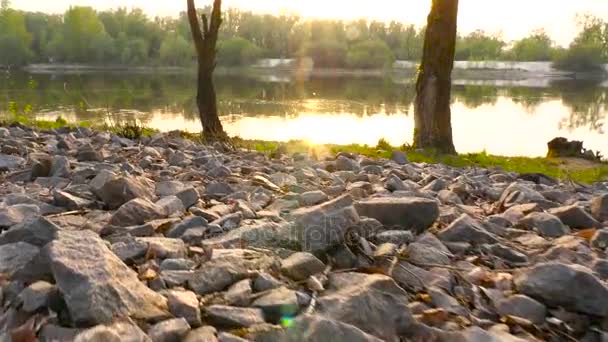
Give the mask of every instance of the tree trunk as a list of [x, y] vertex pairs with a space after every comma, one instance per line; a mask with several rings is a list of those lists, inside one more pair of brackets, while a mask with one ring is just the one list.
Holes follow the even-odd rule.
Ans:
[[205, 14], [202, 15], [202, 32], [198, 18], [194, 0], [187, 0], [188, 18], [198, 58], [198, 83], [197, 102], [199, 114], [203, 129], [203, 136], [206, 141], [222, 141], [228, 138], [224, 130], [218, 115], [216, 94], [213, 81], [213, 72], [215, 68], [216, 56], [216, 47], [220, 25], [222, 21], [221, 16], [221, 0], [214, 0], [213, 8], [210, 22]]
[[415, 119], [414, 148], [433, 149], [441, 153], [456, 154], [452, 135], [450, 101], [451, 95], [451, 75], [454, 62], [457, 28], [458, 0], [433, 0], [431, 11], [429, 15], [424, 44], [423, 57], [416, 86], [417, 94], [415, 104]]

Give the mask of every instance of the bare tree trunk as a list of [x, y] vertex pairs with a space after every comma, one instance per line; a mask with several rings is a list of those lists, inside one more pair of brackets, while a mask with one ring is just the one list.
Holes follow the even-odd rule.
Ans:
[[202, 15], [202, 31], [198, 19], [194, 0], [187, 0], [188, 17], [193, 39], [196, 48], [198, 59], [198, 82], [197, 103], [205, 140], [210, 141], [227, 140], [227, 135], [224, 131], [218, 115], [216, 94], [213, 81], [213, 72], [215, 68], [216, 58], [216, 46], [218, 38], [219, 29], [222, 22], [221, 15], [221, 0], [214, 0], [213, 8], [210, 22], [205, 14]]
[[456, 154], [452, 135], [450, 101], [451, 95], [451, 77], [454, 61], [457, 30], [458, 0], [433, 0], [431, 11], [429, 15], [424, 44], [423, 57], [416, 86], [417, 94], [415, 105], [415, 119], [414, 148], [433, 149], [443, 153]]

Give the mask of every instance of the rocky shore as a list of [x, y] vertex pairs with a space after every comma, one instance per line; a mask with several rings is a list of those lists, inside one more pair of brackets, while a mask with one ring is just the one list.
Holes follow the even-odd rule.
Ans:
[[608, 337], [608, 228], [608, 188], [608, 184], [584, 185], [558, 181], [541, 175], [521, 175], [492, 170], [409, 163], [405, 154], [395, 151], [390, 161], [345, 154], [320, 162], [302, 154], [269, 156], [256, 152], [230, 149], [222, 145], [202, 146], [171, 133], [133, 141], [105, 132], [68, 128], [44, 132], [16, 126], [0, 129], [0, 341], [356, 341], [606, 341]]

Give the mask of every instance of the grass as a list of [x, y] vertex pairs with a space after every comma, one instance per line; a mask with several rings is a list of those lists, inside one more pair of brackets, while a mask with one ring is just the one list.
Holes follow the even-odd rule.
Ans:
[[[389, 159], [394, 150], [400, 150], [407, 153], [408, 158], [411, 162], [435, 164], [440, 163], [456, 167], [500, 168], [505, 171], [520, 173], [541, 173], [558, 179], [569, 180], [590, 184], [595, 182], [608, 180], [608, 163], [604, 162], [600, 163], [568, 158], [549, 158], [507, 157], [490, 155], [485, 152], [454, 155], [443, 155], [430, 151], [413, 150], [410, 146], [393, 147], [385, 140], [381, 138], [376, 146], [354, 144], [348, 145], [327, 144], [323, 145], [312, 145], [304, 141], [296, 140], [285, 142], [277, 142], [257, 140], [246, 140], [236, 137], [230, 140], [233, 146], [261, 152], [270, 156], [275, 155], [277, 151], [289, 154], [297, 153], [308, 154], [317, 159], [333, 158], [339, 152], [355, 153], [369, 157]], [[15, 116], [9, 121], [0, 122], [1, 127], [15, 122], [42, 130], [48, 130], [66, 127], [87, 127], [92, 129], [109, 131], [126, 138], [135, 139], [155, 134], [159, 132], [133, 121], [111, 124], [94, 125], [88, 122], [69, 123], [60, 116], [54, 121], [36, 120], [21, 116]], [[204, 140], [201, 134], [181, 132], [181, 137], [200, 143]]]

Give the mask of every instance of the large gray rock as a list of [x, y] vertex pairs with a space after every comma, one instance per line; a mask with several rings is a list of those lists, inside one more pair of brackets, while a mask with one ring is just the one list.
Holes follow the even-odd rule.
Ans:
[[[109, 209], [115, 209], [132, 200], [138, 198], [153, 200], [153, 194], [150, 188], [134, 177], [113, 177], [104, 181], [99, 189], [92, 187], [93, 191], [99, 199], [103, 201]], [[96, 180], [94, 179], [92, 183]]]
[[300, 243], [302, 250], [314, 253], [327, 250], [329, 247], [343, 242], [348, 229], [354, 226], [359, 220], [359, 216], [353, 206], [353, 198], [349, 195], [345, 195], [317, 206], [299, 209], [293, 212], [292, 215], [296, 237]]
[[366, 333], [355, 326], [316, 315], [301, 315], [293, 321], [292, 326], [286, 330], [285, 334], [279, 338], [279, 342], [299, 342], [304, 341], [327, 342], [380, 342], [383, 340]]
[[527, 296], [517, 294], [504, 299], [499, 300], [495, 305], [498, 313], [502, 316], [507, 316], [507, 315], [520, 317], [528, 320], [536, 324], [540, 324], [544, 323], [547, 312], [545, 305]]
[[71, 171], [71, 164], [68, 158], [64, 156], [54, 156], [52, 162], [50, 173], [50, 177], [58, 177], [69, 178]]
[[437, 235], [440, 240], [450, 242], [467, 242], [473, 244], [478, 244], [495, 243], [498, 241], [496, 237], [485, 229], [480, 222], [477, 221], [466, 214], [464, 214], [446, 228], [438, 233]]
[[69, 210], [78, 210], [90, 207], [93, 203], [92, 201], [72, 195], [72, 194], [62, 191], [57, 190], [53, 191], [54, 205], [61, 207], [67, 208]]
[[340, 274], [332, 274], [329, 278], [329, 288], [318, 301], [318, 312], [328, 318], [350, 324], [370, 334], [387, 341], [399, 341], [399, 336], [408, 329], [414, 321], [408, 307], [408, 294], [390, 278], [382, 275], [370, 275], [358, 273], [342, 273]]
[[39, 254], [39, 248], [26, 242], [17, 242], [15, 243], [5, 244], [0, 247], [0, 274], [4, 274], [10, 277], [16, 272], [20, 270]]
[[116, 322], [110, 325], [99, 325], [81, 332], [73, 339], [69, 339], [69, 334], [64, 341], [64, 339], [57, 339], [50, 338], [45, 341], [58, 341], [65, 342], [69, 341], [80, 342], [151, 342], [151, 340], [140, 328], [135, 325], [124, 322]]
[[19, 295], [19, 299], [22, 304], [22, 310], [27, 312], [32, 313], [38, 310], [38, 309], [47, 307], [49, 299], [51, 295], [57, 289], [54, 285], [44, 281], [38, 281], [25, 288]]
[[608, 315], [608, 289], [597, 277], [593, 275], [591, 270], [585, 267], [577, 265], [569, 265], [558, 263], [542, 263], [523, 271], [514, 278], [515, 285], [520, 292], [538, 300], [549, 306], [560, 306], [569, 311], [604, 317]]
[[391, 155], [391, 160], [395, 162], [400, 165], [404, 165], [408, 163], [409, 162], [407, 157], [405, 153], [401, 151], [395, 150], [394, 150]]
[[336, 170], [341, 171], [357, 171], [361, 168], [360, 167], [359, 163], [355, 160], [342, 155], [337, 158], [335, 163], [336, 167]]
[[220, 305], [213, 305], [205, 308], [206, 319], [213, 325], [225, 328], [240, 328], [252, 326], [252, 325], [265, 323], [263, 313], [261, 309], [253, 308], [243, 308]]
[[0, 235], [0, 245], [8, 244], [11, 243], [24, 242], [40, 247], [44, 246], [49, 242], [55, 239], [60, 228], [45, 218], [41, 217], [36, 219], [24, 221]]
[[17, 156], [10, 155], [0, 154], [0, 170], [13, 170], [18, 168], [24, 164], [26, 163], [25, 159]]
[[436, 201], [423, 198], [393, 198], [387, 197], [385, 198], [374, 198], [358, 202], [355, 206], [359, 215], [376, 219], [382, 223], [387, 228], [395, 230], [397, 228], [409, 230], [419, 233], [424, 231], [433, 225], [439, 216], [439, 207]]
[[165, 212], [163, 208], [143, 198], [136, 198], [124, 204], [115, 212], [110, 221], [110, 224], [119, 227], [125, 227], [145, 224], [147, 222], [166, 217]]
[[588, 228], [601, 227], [600, 223], [596, 220], [582, 208], [576, 205], [569, 206], [550, 209], [548, 212], [553, 215], [559, 218], [563, 223], [571, 228], [576, 229], [584, 229]]
[[601, 222], [605, 222], [608, 221], [608, 194], [603, 194], [592, 199], [591, 206], [591, 212], [594, 217]]
[[522, 204], [533, 203], [544, 203], [548, 201], [543, 197], [541, 193], [531, 188], [530, 186], [515, 182], [508, 186], [503, 192], [498, 202], [500, 208], [506, 209], [516, 205]]
[[217, 333], [216, 328], [209, 326], [204, 326], [193, 330], [189, 332], [184, 339], [183, 342], [218, 342]]
[[27, 220], [40, 216], [41, 214], [40, 208], [38, 206], [31, 204], [17, 204], [4, 208], [0, 208], [0, 228], [8, 228]]
[[590, 242], [593, 247], [598, 248], [604, 250], [608, 247], [608, 228], [607, 228], [596, 231]]
[[202, 268], [195, 273], [188, 282], [189, 287], [199, 295], [204, 295], [225, 290], [226, 288], [240, 280], [246, 278], [249, 274], [248, 270], [241, 263], [230, 258], [213, 260], [212, 260], [204, 264]]
[[562, 222], [557, 216], [542, 212], [534, 212], [529, 214], [518, 222], [517, 226], [524, 228], [531, 229], [536, 229], [542, 236], [552, 238], [557, 238], [570, 233], [570, 229], [562, 223]]
[[31, 165], [31, 175], [32, 181], [39, 177], [47, 177], [51, 174], [52, 158], [50, 155], [41, 153], [36, 153], [34, 154], [30, 154], [29, 158]]
[[284, 274], [297, 281], [304, 280], [310, 276], [318, 273], [322, 273], [325, 269], [325, 265], [316, 257], [310, 253], [300, 252], [299, 253], [295, 253], [282, 261], [281, 266], [281, 270]]
[[189, 333], [190, 327], [184, 318], [175, 318], [160, 322], [151, 327], [148, 334], [153, 342], [178, 342], [183, 340], [185, 336]]
[[104, 241], [95, 234], [88, 231], [71, 231], [60, 233], [58, 238], [47, 245], [42, 252], [49, 264], [51, 272], [59, 289], [63, 296], [72, 318], [76, 324], [99, 324], [108, 323], [118, 316], [128, 316], [138, 319], [151, 319], [155, 320], [167, 316], [167, 302], [165, 298], [151, 290], [140, 281], [135, 273], [111, 252]]

